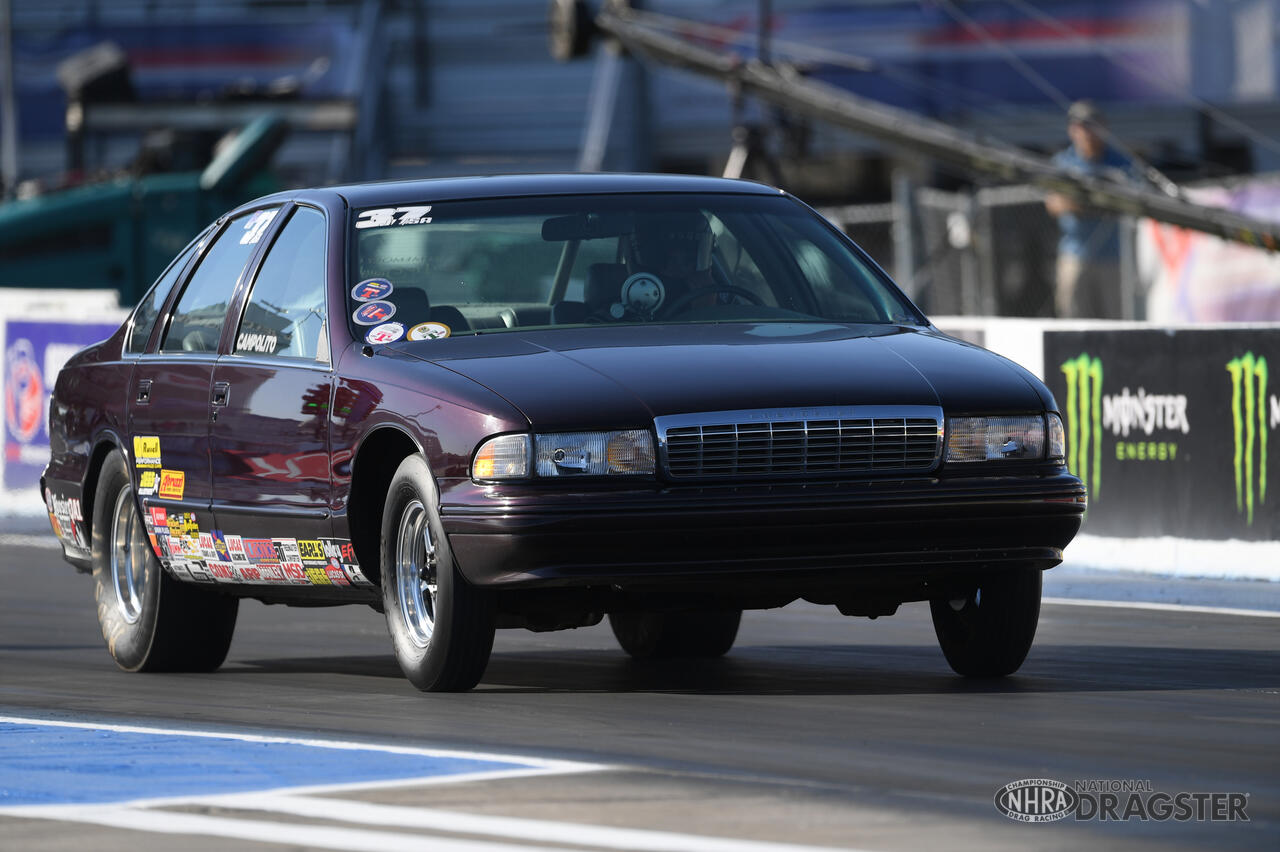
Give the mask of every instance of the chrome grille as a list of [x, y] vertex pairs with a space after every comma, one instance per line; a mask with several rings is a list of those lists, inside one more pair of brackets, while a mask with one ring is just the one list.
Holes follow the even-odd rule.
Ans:
[[660, 417], [655, 420], [661, 457], [668, 474], [674, 478], [799, 477], [854, 473], [885, 474], [930, 472], [937, 464], [942, 444], [942, 411], [936, 406], [851, 406], [795, 409], [730, 411]]

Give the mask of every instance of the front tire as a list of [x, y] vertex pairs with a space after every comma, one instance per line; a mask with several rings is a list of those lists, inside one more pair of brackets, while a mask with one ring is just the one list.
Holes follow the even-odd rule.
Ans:
[[230, 647], [238, 611], [238, 599], [176, 580], [165, 573], [154, 553], [141, 518], [123, 455], [114, 450], [104, 462], [95, 492], [91, 548], [98, 618], [108, 649], [118, 665], [126, 671], [167, 671], [208, 672], [221, 666]]
[[401, 463], [392, 480], [384, 507], [381, 546], [381, 580], [384, 609], [396, 659], [405, 675], [416, 688], [429, 692], [466, 691], [478, 684], [487, 665], [495, 633], [495, 619], [491, 596], [467, 583], [457, 569], [439, 517], [437, 488], [424, 457], [412, 454]]
[[740, 623], [741, 610], [702, 612], [632, 612], [610, 613], [609, 618], [610, 627], [623, 650], [634, 658], [643, 659], [694, 657], [710, 658], [722, 656], [730, 650], [736, 638]]
[[1038, 622], [1042, 589], [1042, 570], [1026, 568], [994, 574], [961, 593], [930, 600], [932, 619], [940, 646], [949, 664], [956, 673], [970, 677], [1002, 677], [1016, 672], [1023, 662], [1033, 642]]

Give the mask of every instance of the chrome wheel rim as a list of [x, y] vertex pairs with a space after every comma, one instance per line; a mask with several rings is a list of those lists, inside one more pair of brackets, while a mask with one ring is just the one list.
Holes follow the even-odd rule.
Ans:
[[118, 495], [112, 517], [110, 558], [112, 584], [120, 613], [127, 623], [136, 623], [142, 616], [142, 596], [146, 581], [149, 542], [142, 531], [141, 524], [134, 506], [132, 489], [126, 486]]
[[395, 566], [400, 612], [409, 637], [418, 648], [425, 648], [429, 645], [434, 628], [437, 587], [437, 555], [428, 524], [428, 513], [422, 501], [414, 500], [405, 507], [401, 514], [396, 543]]

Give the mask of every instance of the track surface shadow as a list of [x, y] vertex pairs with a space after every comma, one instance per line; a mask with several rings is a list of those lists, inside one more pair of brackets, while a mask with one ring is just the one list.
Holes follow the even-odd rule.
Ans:
[[[741, 695], [885, 695], [984, 693], [1024, 694], [1121, 691], [1251, 689], [1280, 687], [1280, 656], [1271, 651], [1099, 645], [1037, 645], [1018, 674], [1004, 679], [969, 679], [952, 675], [937, 649], [918, 646], [744, 646], [722, 659], [634, 661], [615, 650], [543, 650], [494, 654], [479, 688], [488, 692], [645, 692]], [[229, 674], [331, 674], [402, 678], [393, 657], [379, 656], [243, 660], [225, 670]]]

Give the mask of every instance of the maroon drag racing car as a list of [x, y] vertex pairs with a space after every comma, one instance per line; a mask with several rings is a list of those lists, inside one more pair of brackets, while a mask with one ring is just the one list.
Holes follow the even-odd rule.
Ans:
[[49, 410], [52, 458], [40, 486], [67, 560], [94, 577], [101, 629], [114, 660], [125, 670], [214, 670], [226, 658], [241, 597], [292, 605], [367, 604], [385, 612], [397, 662], [421, 690], [470, 689], [483, 676], [496, 627], [550, 630], [596, 625], [607, 615], [621, 647], [636, 657], [715, 656], [731, 649], [743, 609], [778, 607], [800, 598], [869, 617], [891, 614], [904, 601], [929, 600], [940, 644], [953, 669], [965, 675], [998, 676], [1017, 670], [1033, 641], [1044, 569], [1055, 566], [1082, 521], [1085, 491], [1064, 466], [1064, 433], [1053, 397], [1037, 378], [1005, 359], [940, 333], [855, 244], [797, 199], [756, 183], [673, 176], [542, 175], [360, 185], [274, 194], [227, 213], [181, 252], [115, 335], [77, 354], [60, 373]]

